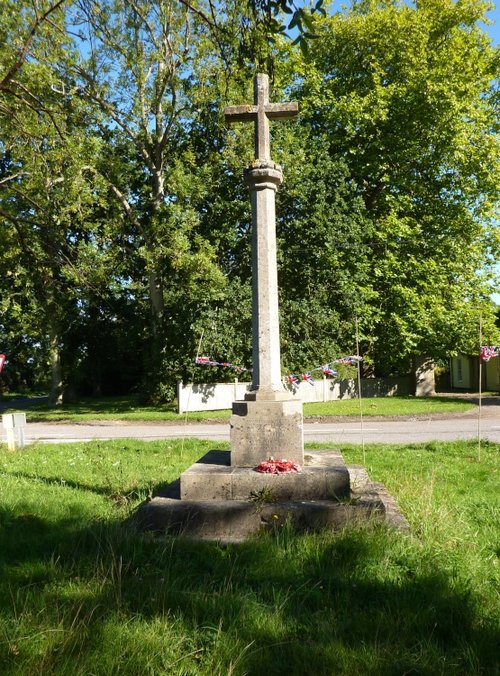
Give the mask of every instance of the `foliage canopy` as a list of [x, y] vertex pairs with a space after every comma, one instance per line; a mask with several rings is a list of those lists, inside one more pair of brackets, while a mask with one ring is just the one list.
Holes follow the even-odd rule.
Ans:
[[[489, 5], [479, 0], [423, 0], [416, 5], [372, 0], [357, 2], [339, 13], [319, 1], [309, 10], [291, 0], [214, 3], [210, 0], [83, 0], [2, 2], [0, 57], [0, 209], [2, 349], [10, 358], [4, 373], [10, 387], [44, 385], [51, 372], [54, 400], [64, 391], [120, 393], [136, 388], [153, 400], [170, 399], [176, 379], [208, 376], [193, 373], [193, 359], [199, 346], [217, 358], [250, 366], [250, 294], [249, 203], [240, 174], [253, 146], [247, 124], [228, 131], [222, 118], [223, 105], [251, 100], [251, 75], [261, 68], [272, 74], [275, 98], [300, 100], [300, 124], [273, 127], [273, 158], [285, 166], [285, 183], [277, 195], [283, 368], [300, 370], [355, 348], [355, 320], [359, 321], [362, 351], [373, 373], [406, 372], [414, 356], [427, 353], [439, 359], [460, 351], [476, 352], [480, 316], [487, 343], [500, 341], [490, 298], [499, 254], [498, 54], [479, 25]], [[214, 371], [215, 380], [229, 375]]]

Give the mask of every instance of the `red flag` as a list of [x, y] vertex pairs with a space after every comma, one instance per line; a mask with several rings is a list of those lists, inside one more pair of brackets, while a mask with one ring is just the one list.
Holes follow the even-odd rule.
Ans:
[[6, 359], [6, 355], [4, 354], [0, 354], [0, 374], [3, 368], [4, 363]]

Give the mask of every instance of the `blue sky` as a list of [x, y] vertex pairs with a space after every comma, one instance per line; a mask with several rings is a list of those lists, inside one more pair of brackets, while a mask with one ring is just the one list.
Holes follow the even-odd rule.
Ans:
[[496, 3], [494, 8], [488, 12], [488, 18], [495, 23], [490, 26], [485, 25], [484, 27], [485, 31], [489, 33], [493, 40], [496, 45], [500, 45], [500, 9]]

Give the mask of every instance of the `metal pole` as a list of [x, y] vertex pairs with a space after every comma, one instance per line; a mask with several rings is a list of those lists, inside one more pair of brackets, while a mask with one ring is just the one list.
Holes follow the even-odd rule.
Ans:
[[481, 431], [482, 399], [482, 358], [481, 354], [482, 342], [482, 317], [480, 314], [479, 325], [479, 396], [478, 419], [478, 461], [482, 460], [481, 459]]
[[[363, 415], [362, 398], [361, 385], [360, 362], [358, 358], [357, 365], [358, 393], [358, 396], [360, 412], [361, 434], [362, 446], [363, 464], [366, 464], [365, 443], [364, 434]], [[358, 320], [356, 316], [355, 320], [356, 334], [356, 353], [358, 357], [360, 356], [359, 345], [359, 341]]]

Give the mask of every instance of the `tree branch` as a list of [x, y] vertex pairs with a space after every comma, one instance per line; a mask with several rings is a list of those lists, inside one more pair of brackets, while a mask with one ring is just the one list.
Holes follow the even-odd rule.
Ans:
[[0, 180], [0, 185], [7, 182], [12, 181], [19, 177], [23, 176], [28, 174], [26, 172], [22, 171], [10, 176], [8, 176]]
[[187, 8], [191, 12], [195, 14], [201, 18], [204, 22], [210, 26], [210, 28], [214, 29], [217, 27], [208, 16], [200, 10], [196, 8], [187, 0], [179, 0], [179, 2]]
[[59, 8], [66, 0], [58, 0], [55, 4], [50, 7], [40, 16], [36, 16], [36, 20], [30, 30], [22, 48], [15, 62], [0, 82], [0, 91], [6, 88], [6, 87], [11, 81], [22, 66], [27, 57], [28, 51], [36, 33], [41, 24], [45, 22], [51, 14]]
[[15, 225], [21, 223], [25, 223], [29, 225], [39, 226], [40, 225], [39, 221], [36, 221], [12, 215], [5, 211], [0, 207], [0, 216], [1, 216]]
[[140, 224], [136, 217], [135, 218], [134, 212], [129, 202], [124, 194], [110, 181], [110, 187], [112, 191], [119, 200], [120, 201], [129, 220], [134, 227], [140, 228]]

